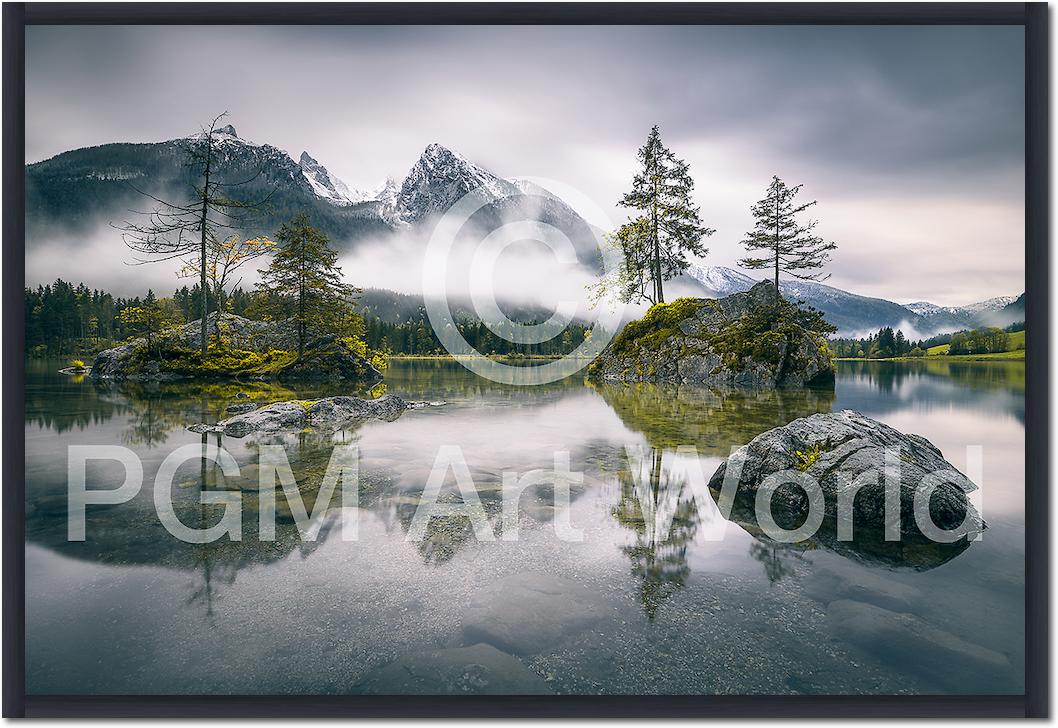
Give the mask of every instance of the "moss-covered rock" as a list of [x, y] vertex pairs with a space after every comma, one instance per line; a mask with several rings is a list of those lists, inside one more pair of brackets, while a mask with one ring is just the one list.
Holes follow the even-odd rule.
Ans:
[[680, 298], [670, 303], [654, 305], [641, 320], [629, 322], [589, 368], [589, 377], [602, 380], [633, 382], [665, 382], [764, 387], [814, 385], [832, 382], [834, 374], [833, 360], [823, 335], [828, 326], [817, 312], [802, 310], [782, 299], [776, 308], [773, 285], [764, 281], [748, 291], [719, 299]]
[[[326, 334], [315, 335], [306, 345], [304, 358], [298, 361], [294, 328], [282, 322], [255, 321], [225, 313], [219, 323], [223, 347], [212, 344], [204, 356], [198, 348], [200, 324], [196, 321], [156, 335], [149, 348], [144, 338], [135, 339], [121, 346], [106, 350], [97, 355], [89, 376], [97, 380], [160, 381], [190, 379], [262, 378], [279, 380], [322, 379], [361, 382], [376, 382], [382, 379], [380, 372], [346, 339]], [[212, 337], [218, 327], [214, 313], [206, 321]]]

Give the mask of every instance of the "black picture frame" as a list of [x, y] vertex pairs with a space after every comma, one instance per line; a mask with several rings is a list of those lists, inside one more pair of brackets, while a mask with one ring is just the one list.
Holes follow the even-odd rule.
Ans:
[[[1049, 713], [1049, 563], [1049, 313], [1049, 114], [1047, 4], [1041, 3], [420, 3], [53, 3], [3, 3], [3, 423], [3, 717], [558, 717], [1047, 717]], [[640, 24], [1013, 25], [1025, 28], [1025, 188], [1026, 324], [1034, 330], [1026, 361], [1026, 447], [1025, 694], [1012, 696], [511, 696], [507, 697], [371, 696], [301, 696], [27, 695], [25, 689], [24, 368], [23, 293], [25, 273], [24, 236], [25, 26], [37, 24], [115, 24], [132, 24]]]

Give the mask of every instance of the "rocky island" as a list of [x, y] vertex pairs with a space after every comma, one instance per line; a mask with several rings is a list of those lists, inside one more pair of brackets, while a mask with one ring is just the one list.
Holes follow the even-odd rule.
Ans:
[[232, 314], [223, 314], [218, 323], [216, 312], [207, 317], [209, 332], [218, 332], [224, 347], [210, 346], [209, 353], [203, 356], [197, 346], [201, 329], [200, 320], [158, 332], [149, 343], [146, 337], [136, 338], [123, 345], [100, 352], [91, 367], [90, 377], [95, 380], [168, 381], [191, 379], [273, 379], [277, 380], [324, 379], [361, 383], [372, 383], [382, 380], [382, 373], [356, 349], [355, 342], [327, 333], [314, 334], [306, 343], [304, 356], [298, 361], [296, 328], [286, 323], [251, 320]]
[[776, 300], [774, 285], [769, 282], [761, 282], [748, 291], [718, 299], [698, 298], [680, 298], [670, 303], [655, 304], [643, 318], [627, 324], [589, 368], [589, 376], [595, 379], [628, 382], [662, 382], [744, 386], [764, 388], [828, 384], [834, 380], [834, 365], [823, 334], [830, 328], [817, 311], [802, 309], [781, 298]]

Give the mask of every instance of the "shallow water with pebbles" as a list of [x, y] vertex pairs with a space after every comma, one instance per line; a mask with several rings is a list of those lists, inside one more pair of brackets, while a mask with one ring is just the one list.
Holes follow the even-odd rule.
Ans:
[[[448, 402], [336, 433], [305, 432], [241, 438], [206, 435], [252, 471], [260, 444], [283, 444], [307, 501], [314, 499], [333, 444], [357, 444], [360, 455], [359, 508], [330, 508], [319, 521], [316, 541], [303, 542], [281, 502], [275, 542], [257, 541], [258, 495], [192, 463], [178, 471], [172, 499], [187, 525], [212, 525], [220, 511], [196, 504], [201, 490], [222, 487], [242, 497], [243, 539], [192, 546], [166, 533], [153, 509], [153, 478], [163, 458], [176, 447], [202, 441], [186, 425], [221, 420], [240, 387], [180, 384], [104, 387], [57, 373], [58, 364], [32, 361], [28, 364], [26, 420], [27, 530], [27, 687], [30, 693], [291, 693], [548, 691], [558, 693], [843, 693], [1021, 692], [1023, 684], [1024, 365], [1017, 363], [840, 363], [834, 392], [723, 392], [687, 387], [591, 385], [575, 378], [536, 387], [505, 386], [478, 378], [452, 361], [393, 362], [385, 389], [408, 400]], [[984, 447], [983, 510], [990, 527], [980, 541], [933, 569], [856, 559], [855, 550], [774, 545], [749, 522], [726, 522], [717, 511], [697, 507], [684, 488], [687, 466], [700, 467], [707, 479], [733, 447], [800, 416], [849, 408], [930, 440], [959, 468], [965, 468], [967, 445]], [[140, 456], [146, 485], [128, 504], [89, 507], [84, 543], [66, 541], [66, 446], [120, 443]], [[466, 518], [433, 518], [419, 543], [406, 538], [439, 448], [459, 445], [495, 538], [479, 541]], [[552, 470], [555, 450], [569, 451], [571, 470], [585, 473], [567, 505], [556, 506], [550, 486], [529, 487], [520, 500], [517, 541], [503, 540], [501, 496], [504, 471]], [[349, 392], [254, 385], [246, 394], [255, 402], [306, 400]], [[652, 539], [643, 512], [650, 504], [668, 504], [674, 517], [669, 531]], [[121, 481], [118, 465], [98, 462], [87, 468], [88, 487], [113, 488]], [[559, 517], [584, 533], [581, 542], [564, 541], [555, 534]], [[354, 517], [360, 539], [343, 541], [341, 525]], [[678, 445], [695, 445], [698, 461], [688, 464]], [[450, 475], [442, 501], [457, 492]]]

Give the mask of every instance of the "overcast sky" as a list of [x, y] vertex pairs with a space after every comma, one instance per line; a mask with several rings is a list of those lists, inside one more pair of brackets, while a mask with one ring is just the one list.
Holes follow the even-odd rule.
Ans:
[[805, 197], [818, 200], [819, 232], [838, 243], [828, 283], [858, 293], [905, 302], [924, 299], [949, 306], [1024, 291], [1023, 222], [1023, 30], [1017, 27], [361, 27], [31, 27], [27, 28], [27, 163], [67, 150], [114, 141], [156, 141], [187, 135], [224, 109], [242, 137], [279, 146], [296, 158], [304, 149], [353, 187], [372, 188], [387, 174], [401, 179], [428, 143], [440, 142], [499, 175], [548, 177], [582, 191], [620, 223], [625, 215], [615, 204], [634, 172], [636, 150], [653, 124], [660, 125], [665, 143], [690, 164], [704, 221], [716, 230], [706, 264], [734, 265], [743, 233], [752, 226], [749, 206], [762, 196], [772, 173], [804, 186]]

